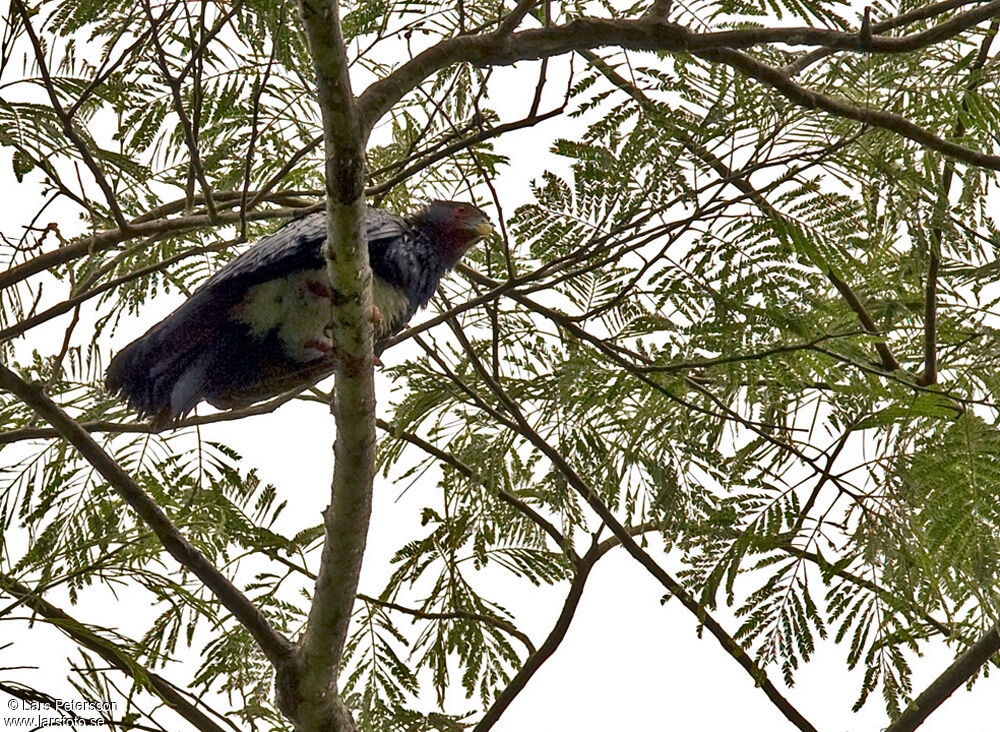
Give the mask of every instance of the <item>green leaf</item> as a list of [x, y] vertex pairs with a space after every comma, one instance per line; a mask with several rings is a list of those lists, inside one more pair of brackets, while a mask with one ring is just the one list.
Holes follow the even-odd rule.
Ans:
[[14, 175], [18, 183], [22, 183], [24, 178], [35, 166], [35, 162], [29, 155], [21, 150], [15, 150], [12, 157], [12, 166]]

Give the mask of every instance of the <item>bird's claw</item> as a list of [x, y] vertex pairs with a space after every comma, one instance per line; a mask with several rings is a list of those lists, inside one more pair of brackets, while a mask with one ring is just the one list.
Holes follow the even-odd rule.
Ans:
[[[335, 360], [337, 356], [337, 351], [331, 339], [333, 329], [332, 324], [324, 328], [325, 339], [313, 339], [305, 343], [306, 347], [319, 352], [324, 359]], [[317, 296], [332, 299], [333, 293], [326, 284], [318, 280], [309, 280], [306, 285], [309, 291]], [[370, 319], [376, 329], [382, 326], [384, 319], [377, 305], [373, 303], [371, 308]], [[373, 356], [373, 364], [380, 369], [385, 366], [378, 356]]]
[[[320, 353], [321, 357], [330, 361], [335, 361], [337, 357], [337, 350], [331, 341], [317, 339], [313, 339], [304, 343], [305, 347], [316, 351]], [[378, 356], [373, 356], [373, 362], [375, 366], [381, 369], [385, 366]]]
[[306, 348], [320, 352], [322, 358], [332, 361], [336, 359], [337, 354], [337, 350], [332, 342], [318, 339], [313, 339], [308, 341], [304, 344]]
[[307, 289], [314, 295], [328, 299], [333, 299], [333, 292], [324, 282], [317, 280], [309, 280], [306, 285]]

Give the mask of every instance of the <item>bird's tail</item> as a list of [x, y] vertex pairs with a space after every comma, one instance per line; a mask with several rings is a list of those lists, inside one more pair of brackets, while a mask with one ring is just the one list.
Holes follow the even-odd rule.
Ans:
[[157, 425], [167, 425], [188, 413], [204, 398], [208, 374], [216, 355], [211, 338], [204, 333], [190, 328], [163, 328], [169, 318], [126, 347], [113, 358], [107, 370], [105, 385], [109, 393], [121, 395], [130, 406]]

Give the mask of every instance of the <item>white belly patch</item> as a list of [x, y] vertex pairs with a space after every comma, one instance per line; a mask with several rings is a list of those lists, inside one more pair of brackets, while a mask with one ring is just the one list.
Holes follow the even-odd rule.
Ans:
[[[312, 361], [323, 354], [316, 347], [317, 342], [329, 344], [329, 328], [331, 320], [331, 300], [322, 293], [330, 287], [324, 270], [299, 272], [251, 287], [235, 311], [236, 317], [248, 325], [253, 335], [262, 340], [274, 331], [291, 358], [301, 362]], [[375, 277], [373, 281], [373, 300], [381, 315], [381, 321], [376, 321], [375, 338], [385, 337], [408, 312], [409, 302], [407, 293]]]
[[313, 360], [317, 354], [316, 349], [306, 344], [326, 339], [324, 331], [328, 326], [331, 318], [331, 304], [328, 298], [310, 288], [310, 283], [318, 283], [324, 287], [327, 280], [324, 272], [319, 270], [297, 272], [285, 277], [272, 280], [250, 288], [237, 310], [237, 317], [247, 324], [255, 337], [263, 339], [273, 330], [290, 356], [297, 361]]
[[381, 316], [381, 322], [376, 322], [375, 339], [388, 335], [394, 328], [407, 314], [409, 307], [409, 299], [404, 291], [389, 284], [377, 277], [373, 277], [373, 301]]

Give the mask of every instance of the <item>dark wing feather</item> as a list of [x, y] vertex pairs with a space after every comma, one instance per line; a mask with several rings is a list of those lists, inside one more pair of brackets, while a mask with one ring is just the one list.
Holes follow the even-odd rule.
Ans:
[[[199, 292], [215, 288], [234, 288], [242, 295], [249, 287], [303, 270], [324, 268], [325, 261], [322, 243], [326, 240], [327, 230], [325, 212], [317, 212], [294, 220], [260, 241], [206, 281]], [[384, 210], [368, 207], [365, 213], [365, 225], [370, 251], [373, 246], [383, 246], [411, 232], [410, 228], [403, 219]]]

